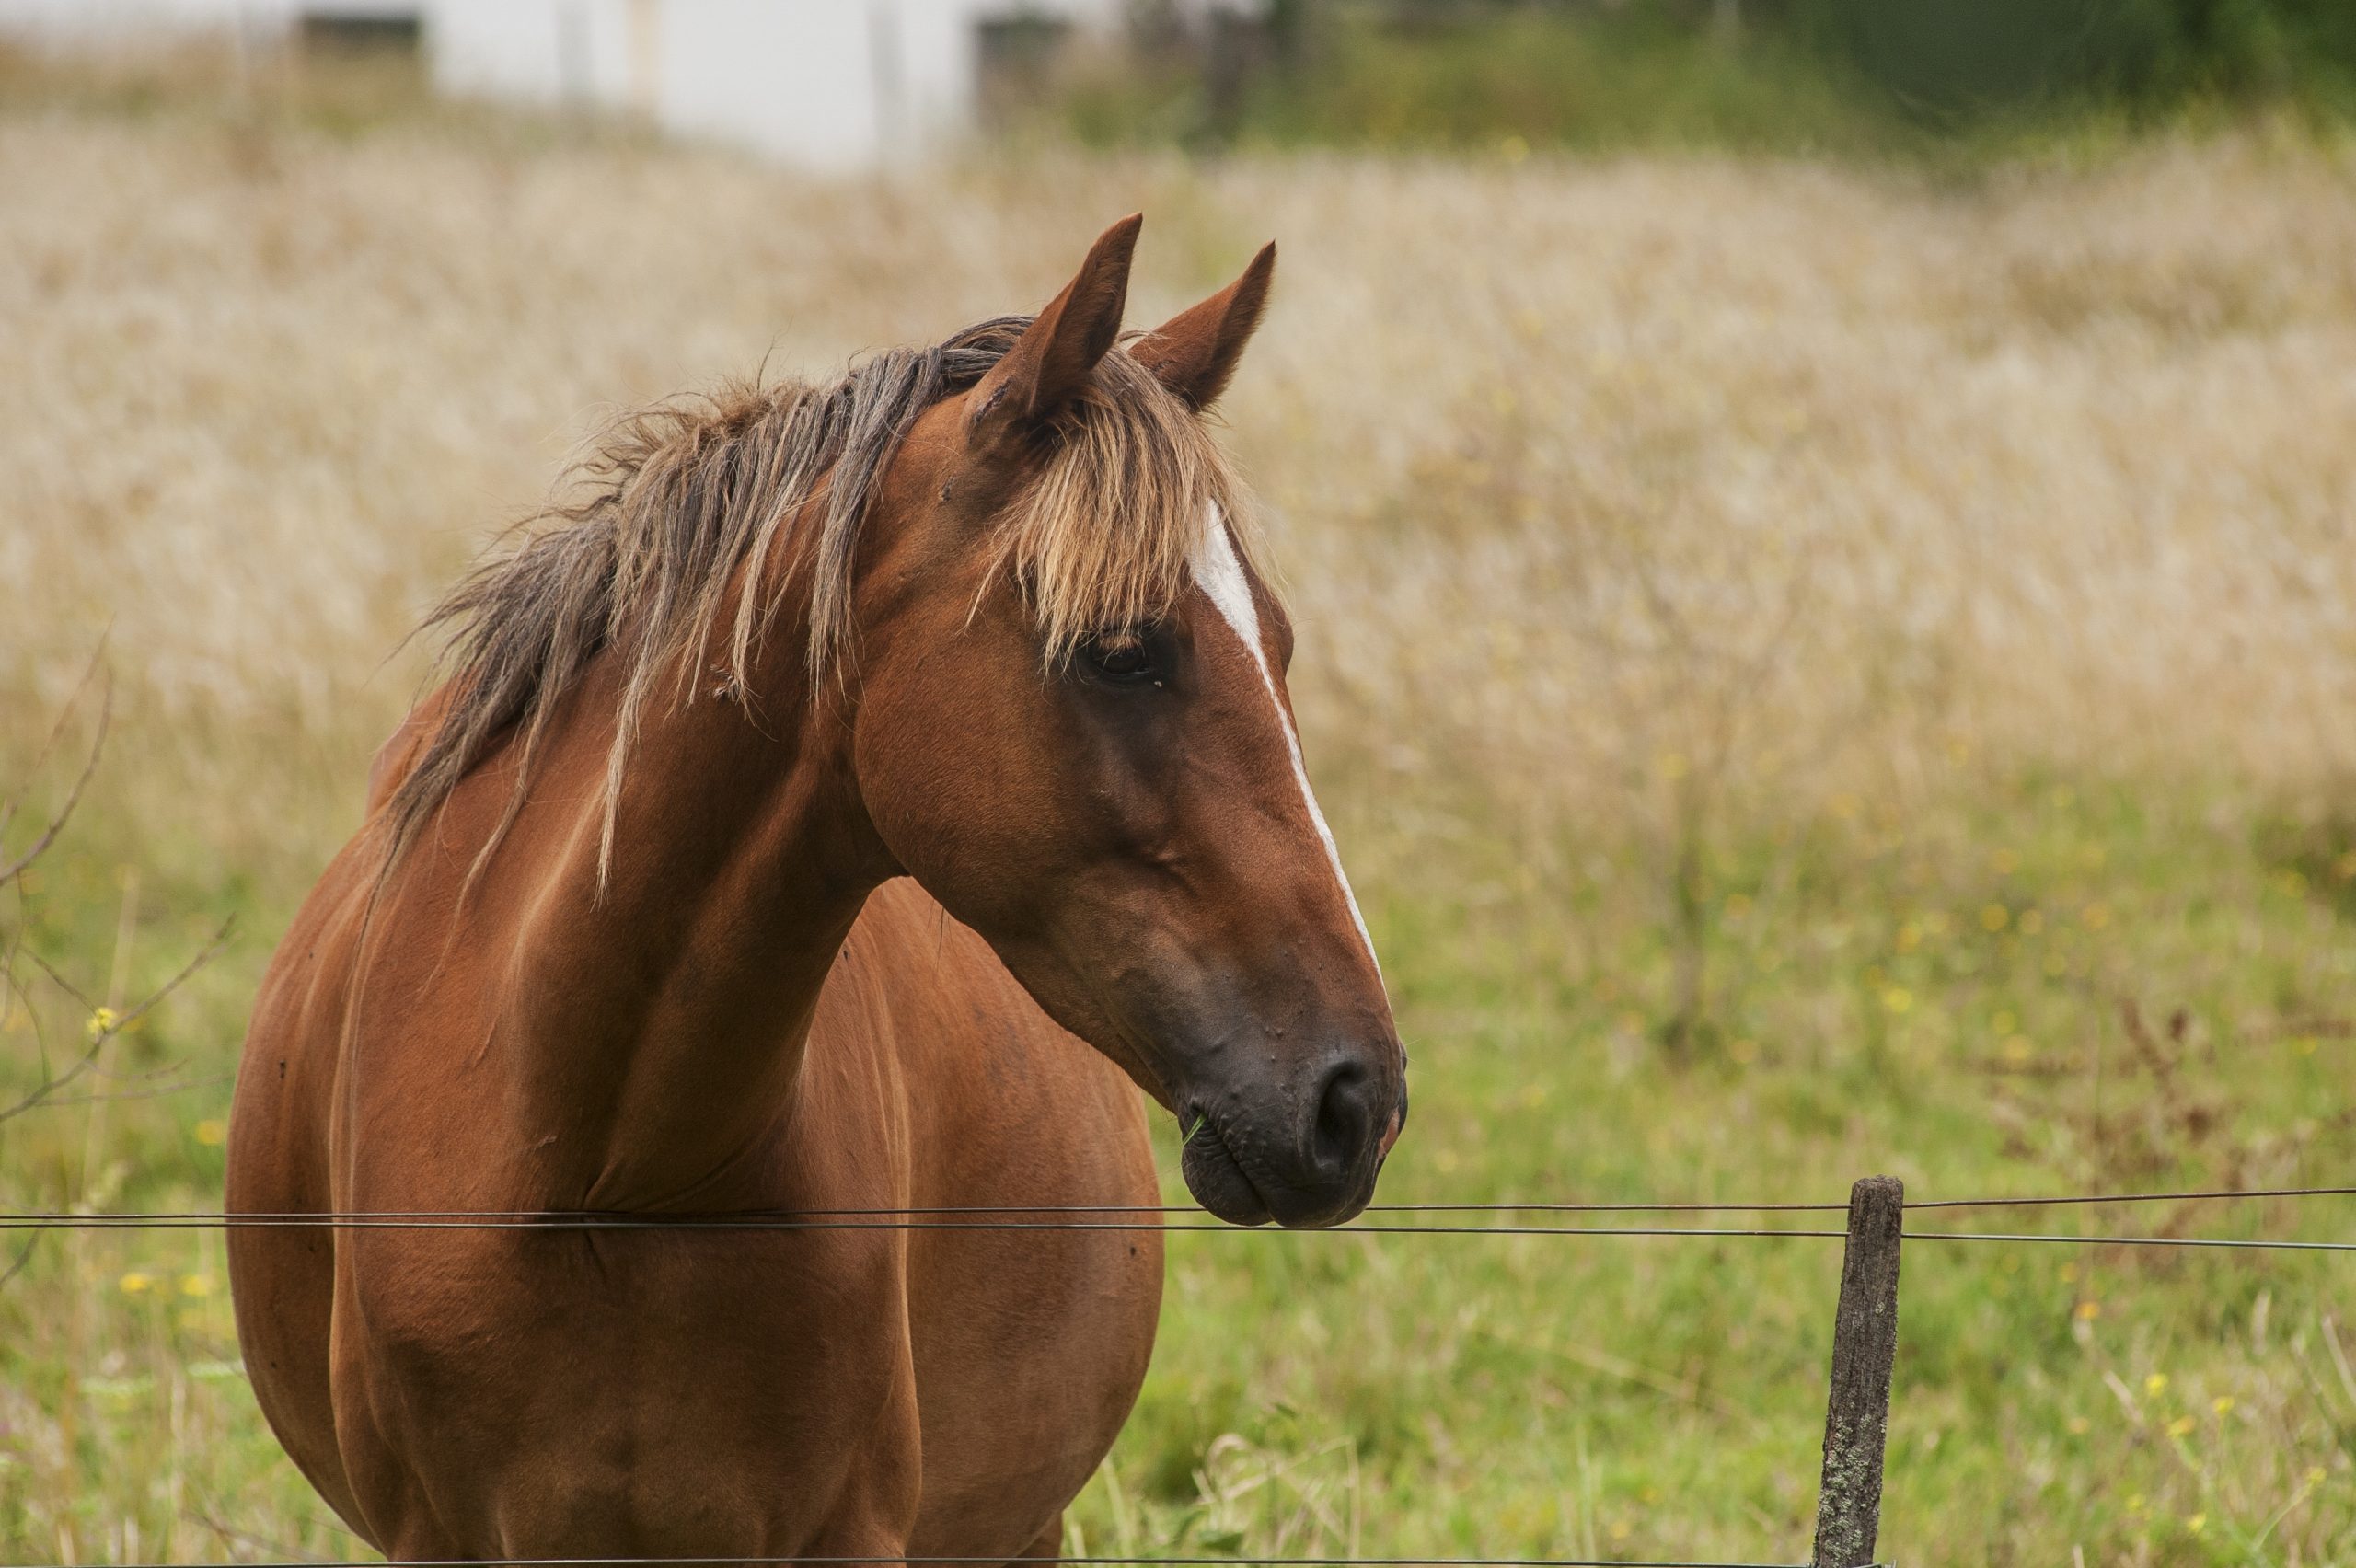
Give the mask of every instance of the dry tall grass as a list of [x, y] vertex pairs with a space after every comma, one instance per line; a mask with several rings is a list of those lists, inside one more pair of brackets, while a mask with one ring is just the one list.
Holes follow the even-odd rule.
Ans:
[[823, 371], [861, 347], [929, 336], [1049, 292], [1100, 219], [1135, 206], [1149, 214], [1134, 317], [1145, 321], [1215, 284], [1265, 236], [1283, 243], [1278, 304], [1226, 413], [1265, 498], [1304, 625], [1303, 716], [1323, 755], [1400, 775], [1461, 770], [1542, 822], [1620, 813], [1656, 783], [1715, 770], [1787, 803], [1943, 747], [2309, 786], [2346, 777], [2356, 733], [2356, 212], [2342, 164], [2251, 144], [2165, 149], [2094, 173], [2018, 174], [1963, 194], [1802, 168], [1727, 164], [1046, 163], [857, 186], [803, 182], [726, 158], [603, 145], [491, 153], [421, 130], [344, 143], [189, 120], [168, 127], [54, 118], [10, 123], [1, 146], [0, 618], [11, 709], [54, 699], [109, 621], [133, 711], [179, 750], [172, 811], [185, 813], [191, 768], [207, 817], [274, 836], [287, 815], [220, 740], [260, 721], [327, 744], [342, 768], [410, 695], [410, 666], [379, 667], [417, 611], [500, 521], [527, 504], [600, 411], [757, 364]]

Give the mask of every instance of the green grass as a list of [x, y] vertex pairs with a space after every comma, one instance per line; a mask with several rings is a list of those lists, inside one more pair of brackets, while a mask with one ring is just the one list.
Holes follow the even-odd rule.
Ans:
[[1641, 11], [1610, 25], [1519, 7], [1473, 20], [1415, 29], [1382, 28], [1352, 12], [1311, 30], [1300, 67], [1252, 73], [1227, 110], [1214, 106], [1193, 71], [1116, 57], [1071, 73], [1053, 112], [1082, 144], [1099, 146], [1171, 140], [1267, 146], [1315, 145], [1469, 150], [1551, 146], [1587, 150], [1671, 146], [1877, 154], [1920, 141], [1900, 118], [1829, 66], [1770, 37], [1735, 50]]
[[[1378, 845], [1368, 903], [1415, 1057], [1415, 1115], [1384, 1182], [1385, 1200], [1840, 1200], [1855, 1175], [1892, 1170], [1921, 1196], [2350, 1182], [2350, 861], [2325, 829], [2216, 830], [2203, 799], [2042, 778], [1970, 780], [1971, 801], [1922, 823], [1849, 800], [1796, 830], [1738, 839], [1704, 876], [1711, 1027], [1680, 1055], [1663, 1045], [1674, 941], [1637, 909], [1643, 857], [1589, 845], [1582, 882], [1550, 886], [1503, 842], [1450, 856], [1383, 836], [1374, 801], [1344, 792], [1345, 840]], [[1173, 1236], [1161, 1347], [1135, 1420], [1073, 1516], [1071, 1545], [1094, 1551], [1790, 1557], [1806, 1546], [1839, 1244], [1823, 1240], [1221, 1235]], [[1884, 1543], [1903, 1561], [2053, 1562], [2083, 1544], [2089, 1562], [2281, 1562], [2345, 1561], [2356, 1545], [2356, 1419], [2345, 1257], [1917, 1244], [1909, 1248]], [[225, 1555], [221, 1526], [312, 1551], [347, 1548], [265, 1433], [237, 1368], [217, 1235], [160, 1232], [52, 1238], [0, 1295], [0, 1554], [16, 1561]], [[108, 1090], [196, 1078], [179, 1093], [44, 1110], [0, 1129], [0, 1198], [12, 1206], [208, 1207], [218, 1202], [220, 1133], [240, 1008], [297, 886], [247, 886], [225, 872], [131, 889], [103, 799], [30, 891], [27, 945], [63, 971], [133, 995], [165, 977], [218, 914], [240, 914], [244, 932], [225, 958], [113, 1050]], [[2338, 1200], [1980, 1216], [1984, 1227], [2345, 1239], [2350, 1204]], [[6, 1038], [8, 1082], [22, 1083], [29, 1044], [19, 1009]], [[75, 1020], [45, 1009], [53, 1052]]]
[[2128, 146], [2156, 131], [2223, 129], [2258, 118], [2328, 135], [2356, 121], [2356, 24], [2316, 0], [2257, 0], [2226, 8], [2151, 0], [1801, 0], [1714, 6], [1700, 0], [1628, 0], [1616, 6], [1415, 5], [1294, 0], [1269, 40], [1235, 68], [1234, 86], [1218, 93], [1203, 47], [1100, 51], [1062, 71], [1056, 89], [1024, 122], [1100, 147], [1147, 144], [1496, 151], [1516, 160], [1535, 149], [1605, 152], [1724, 149], [1981, 171], [2022, 156]]

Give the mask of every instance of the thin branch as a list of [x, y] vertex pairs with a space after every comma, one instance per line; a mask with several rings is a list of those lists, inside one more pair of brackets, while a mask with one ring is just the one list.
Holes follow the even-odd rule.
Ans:
[[280, 1541], [229, 1527], [202, 1510], [183, 1510], [182, 1517], [209, 1530], [234, 1553], [241, 1548], [249, 1552], [257, 1551], [271, 1554], [279, 1560], [297, 1563], [316, 1563], [327, 1561], [317, 1554], [288, 1546]]
[[[12, 1105], [0, 1108], [0, 1124], [52, 1101], [56, 1093], [89, 1071], [107, 1044], [144, 1017], [187, 981], [222, 949], [234, 928], [234, 917], [225, 919], [213, 936], [172, 978], [119, 1017], [112, 1017], [92, 1032], [90, 1044], [64, 1072], [45, 1074], [43, 1081]], [[29, 953], [35, 964], [68, 995], [87, 1006], [88, 998], [36, 953]]]
[[235, 1073], [224, 1073], [204, 1078], [180, 1080], [144, 1088], [48, 1099], [42, 1102], [45, 1107], [57, 1108], [102, 1102], [121, 1102], [159, 1098], [190, 1090], [234, 1082]]
[[5, 1271], [0, 1271], [0, 1288], [4, 1288], [26, 1267], [43, 1232], [36, 1230], [29, 1235], [24, 1245], [17, 1249], [16, 1255]]
[[[67, 723], [92, 679], [98, 674], [107, 639], [103, 634], [88, 663], [27, 769], [27, 778], [38, 776], [64, 733]], [[0, 801], [0, 834], [5, 834], [22, 804], [22, 800]]]
[[21, 877], [53, 844], [77, 807], [99, 763], [110, 724], [113, 686], [110, 674], [103, 679], [101, 704], [90, 748], [82, 769], [64, 803], [52, 815], [24, 854], [0, 867], [0, 886], [5, 886]]

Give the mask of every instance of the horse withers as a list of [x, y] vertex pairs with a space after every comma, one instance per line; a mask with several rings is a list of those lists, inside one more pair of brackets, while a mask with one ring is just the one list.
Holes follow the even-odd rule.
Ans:
[[[353, 1529], [395, 1558], [1055, 1556], [1063, 1509], [1109, 1448], [1145, 1374], [1161, 1292], [1157, 1184], [1138, 1086], [1182, 1120], [1185, 1182], [1210, 1212], [1238, 1224], [1333, 1225], [1362, 1209], [1405, 1113], [1404, 1063], [1369, 940], [1307, 779], [1283, 682], [1291, 645], [1241, 488], [1199, 416], [1226, 386], [1267, 299], [1273, 247], [1228, 288], [1148, 335], [1119, 340], [1136, 218], [1114, 225], [1046, 308], [866, 360], [834, 385], [745, 387], [628, 419], [600, 444], [574, 497], [452, 594], [435, 618], [457, 628], [451, 671], [378, 755], [366, 825], [334, 860], [278, 951], [257, 1002], [230, 1127], [227, 1206], [244, 1216], [398, 1215], [399, 1224], [237, 1227], [229, 1237], [238, 1328], [256, 1395], [291, 1456]], [[1014, 1229], [919, 1211], [1079, 1205], [1134, 1209], [1127, 1226]]]

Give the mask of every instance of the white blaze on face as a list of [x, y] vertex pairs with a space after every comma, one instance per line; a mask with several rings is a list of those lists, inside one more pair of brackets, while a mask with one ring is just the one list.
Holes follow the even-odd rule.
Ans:
[[1251, 584], [1217, 509], [1207, 511], [1202, 535], [1188, 563], [1194, 579], [1240, 640], [1258, 670], [1286, 744], [1295, 782], [1361, 940], [1380, 979], [1380, 970], [1371, 940], [1340, 860], [1334, 839], [1311, 787], [1297, 734], [1279, 696], [1263, 644]]

